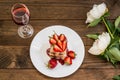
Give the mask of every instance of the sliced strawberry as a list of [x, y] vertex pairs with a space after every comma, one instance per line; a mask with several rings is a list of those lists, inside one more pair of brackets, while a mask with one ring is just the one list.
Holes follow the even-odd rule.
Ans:
[[64, 52], [67, 47], [67, 41], [65, 40], [64, 42], [63, 40], [62, 49]]
[[57, 34], [55, 32], [53, 35], [53, 38], [57, 41], [59, 39]]
[[67, 55], [73, 59], [75, 59], [76, 55], [74, 51], [68, 51]]
[[62, 50], [58, 45], [54, 45], [53, 48], [54, 51], [57, 52], [62, 52]]
[[52, 57], [49, 61], [47, 67], [48, 65], [48, 68], [52, 69], [56, 67], [57, 65], [57, 60], [53, 58]]
[[60, 34], [59, 39], [61, 40], [59, 41], [63, 41], [67, 39], [66, 38], [64, 34]]
[[72, 64], [72, 59], [71, 58], [67, 56], [66, 58], [65, 56], [64, 62], [65, 64], [70, 65]]
[[59, 39], [57, 42], [57, 44], [62, 50], [62, 43]]
[[54, 38], [50, 38], [49, 41], [51, 45], [52, 43], [52, 45], [57, 43], [57, 42]]
[[59, 63], [62, 65], [64, 65], [64, 60], [60, 59], [58, 59]]

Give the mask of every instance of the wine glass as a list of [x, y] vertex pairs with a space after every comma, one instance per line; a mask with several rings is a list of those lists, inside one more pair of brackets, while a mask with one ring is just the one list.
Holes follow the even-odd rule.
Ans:
[[28, 38], [32, 36], [34, 31], [33, 27], [29, 24], [28, 23], [30, 18], [30, 14], [29, 10], [25, 4], [19, 3], [17, 3], [13, 5], [11, 11], [12, 16], [13, 20], [16, 24], [21, 25], [18, 29], [18, 35], [22, 38]]

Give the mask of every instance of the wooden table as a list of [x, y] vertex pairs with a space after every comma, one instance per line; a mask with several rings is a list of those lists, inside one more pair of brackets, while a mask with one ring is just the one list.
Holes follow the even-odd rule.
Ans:
[[[70, 76], [56, 80], [112, 80], [113, 75], [117, 75], [120, 74], [120, 69], [115, 69], [111, 64], [106, 61], [99, 58], [88, 53], [88, 49], [89, 49], [93, 42], [94, 41], [84, 36], [89, 33], [96, 33], [96, 32], [100, 33], [104, 31], [106, 31], [105, 27], [102, 23], [97, 26], [98, 27], [92, 28], [86, 28], [87, 25], [85, 23], [86, 18], [86, 14], [92, 7], [94, 3], [98, 4], [104, 2], [106, 3], [111, 13], [111, 17], [108, 18], [112, 21], [116, 18], [116, 17], [120, 15], [120, 0], [0, 0], [0, 80], [54, 80], [56, 79], [47, 77], [38, 72], [33, 66], [32, 62], [31, 62], [29, 54], [29, 50], [30, 44], [33, 38], [36, 34], [38, 32], [44, 28], [51, 25], [62, 25], [67, 26], [75, 31], [81, 36], [83, 41], [85, 45], [85, 57], [83, 63], [79, 69], [73, 74]], [[34, 27], [35, 31], [34, 35], [31, 38], [27, 39], [23, 39], [19, 37], [17, 33], [18, 25], [14, 24], [12, 20], [10, 11], [13, 4], [19, 2], [26, 4], [30, 10], [31, 14], [30, 24]]]

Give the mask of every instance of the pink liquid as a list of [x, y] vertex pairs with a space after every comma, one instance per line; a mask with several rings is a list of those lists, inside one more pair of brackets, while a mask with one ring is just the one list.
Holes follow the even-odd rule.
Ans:
[[14, 22], [19, 25], [24, 25], [28, 23], [30, 14], [29, 11], [30, 10], [28, 10], [24, 7], [22, 8], [18, 8], [13, 11], [14, 16], [13, 17]]

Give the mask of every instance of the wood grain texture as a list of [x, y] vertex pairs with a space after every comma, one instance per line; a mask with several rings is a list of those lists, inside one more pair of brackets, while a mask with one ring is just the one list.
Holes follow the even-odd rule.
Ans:
[[[93, 43], [93, 40], [89, 39], [84, 35], [91, 33], [101, 33], [106, 31], [105, 26], [101, 22], [97, 27], [91, 28], [87, 28], [87, 24], [85, 24], [86, 17], [86, 13], [92, 8], [93, 4], [98, 4], [104, 2], [106, 3], [108, 8], [110, 12], [111, 13], [109, 18], [112, 22], [114, 21], [116, 17], [120, 15], [120, 0], [0, 0], [0, 50], [0, 80], [112, 80], [113, 75], [117, 75], [120, 74], [120, 65], [118, 65], [116, 69], [108, 62], [105, 60], [103, 60], [96, 56], [92, 55], [88, 53], [88, 49], [90, 48]], [[73, 74], [68, 77], [57, 79], [47, 77], [38, 72], [34, 67], [31, 61], [29, 53], [30, 44], [35, 35], [41, 30], [52, 25], [63, 25], [68, 27], [72, 29], [76, 32], [77, 32], [79, 36], [81, 36], [85, 46], [85, 57], [83, 63], [79, 69]], [[31, 38], [27, 39], [23, 39], [19, 37], [17, 33], [18, 25], [14, 24], [11, 18], [11, 13], [10, 11], [13, 4], [18, 3], [18, 2], [26, 4], [30, 10], [31, 16], [30, 20], [30, 24], [34, 27], [35, 32], [33, 36]]]
[[[8, 55], [8, 57], [8, 58], [4, 58], [7, 57], [7, 56], [4, 56], [0, 54], [0, 61], [2, 61], [2, 63], [0, 63], [0, 66], [2, 66], [4, 67], [0, 67], [1, 69], [10, 68], [8, 69], [13, 68], [26, 68], [24, 69], [30, 68], [34, 68], [32, 63], [31, 62], [29, 48], [28, 46], [0, 46], [0, 50], [3, 55], [4, 52], [4, 55]], [[96, 56], [94, 56], [88, 53], [88, 48], [89, 50], [90, 46], [86, 46], [85, 50], [86, 54], [85, 52], [85, 57], [82, 65], [81, 68], [92, 68], [90, 69], [95, 68], [100, 68], [102, 69], [107, 68], [105, 69], [110, 68], [114, 69], [114, 67], [109, 63], [105, 60], [103, 60]], [[5, 64], [8, 64], [7, 61], [9, 62], [9, 65], [7, 65]], [[10, 61], [7, 60], [9, 59], [10, 57]], [[45, 54], [47, 55], [46, 52]], [[6, 65], [7, 66], [3, 66], [5, 65]], [[119, 65], [118, 68], [120, 67]], [[11, 58], [12, 56], [12, 60]]]
[[[21, 69], [23, 70], [19, 69], [0, 69], [0, 79], [3, 80], [19, 80], [17, 79], [22, 80], [77, 80], [75, 79], [80, 80], [112, 80], [112, 76], [117, 75], [120, 73], [120, 70], [112, 69], [80, 69], [78, 70], [73, 74], [68, 77], [58, 79], [47, 77], [43, 75], [34, 69]], [[2, 77], [3, 76], [5, 77]]]
[[68, 27], [72, 29], [78, 33], [81, 37], [83, 40], [85, 45], [92, 45], [93, 40], [90, 39], [86, 37], [87, 34], [92, 33], [103, 33], [101, 32], [106, 31], [105, 27], [102, 23], [96, 27], [94, 28], [87, 28], [87, 24], [85, 24], [85, 20], [31, 20], [30, 23], [34, 28], [35, 33], [34, 34], [31, 38], [27, 39], [23, 39], [19, 37], [17, 33], [18, 25], [14, 24], [13, 21], [0, 21], [1, 26], [0, 29], [0, 45], [14, 45], [23, 46], [21, 45], [25, 46], [29, 46], [34, 36], [41, 30], [49, 26], [54, 25], [63, 25]]
[[[59, 0], [55, 1], [57, 2], [57, 4], [53, 1], [55, 3], [51, 4], [51, 2], [42, 3], [34, 2], [35, 1], [31, 2], [31, 5], [29, 2], [25, 4], [29, 7], [31, 14], [31, 19], [86, 19], [86, 14], [92, 7], [95, 1], [96, 3], [97, 4], [98, 4], [104, 1], [100, 0], [102, 1], [97, 0], [99, 1], [92, 0], [94, 1], [89, 0], [85, 1], [83, 0], [77, 1], [74, 3], [69, 1], [69, 2], [68, 1], [65, 3], [63, 2], [62, 4], [62, 1], [57, 1]], [[12, 6], [16, 1], [14, 2], [13, 0], [13, 3], [9, 3], [8, 1], [8, 4], [6, 0], [6, 2], [2, 1], [4, 2], [0, 3], [1, 13], [0, 11], [1, 16], [0, 14], [0, 20], [4, 20], [9, 19], [9, 20], [11, 19], [11, 15], [10, 11]], [[115, 19], [119, 14], [120, 16], [120, 13], [116, 13], [120, 11], [120, 5], [119, 7], [120, 1], [118, 0], [114, 0], [108, 1], [110, 0], [104, 0], [108, 6], [108, 8], [112, 14], [110, 18], [113, 19]], [[61, 4], [58, 3], [61, 2]], [[70, 3], [68, 4], [66, 3]], [[24, 4], [24, 1], [23, 2]]]

